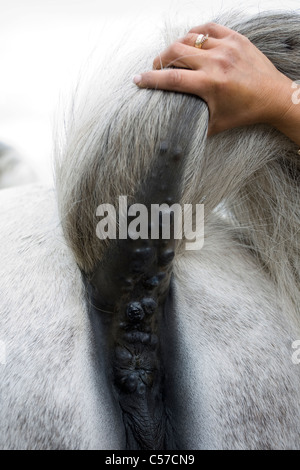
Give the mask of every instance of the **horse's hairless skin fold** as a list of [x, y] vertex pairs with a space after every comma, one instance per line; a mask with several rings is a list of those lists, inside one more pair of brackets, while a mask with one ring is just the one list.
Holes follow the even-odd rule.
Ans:
[[[89, 278], [91, 302], [94, 308], [103, 319], [107, 334], [108, 352], [107, 356], [109, 373], [115, 398], [122, 411], [127, 449], [169, 449], [176, 448], [170, 418], [171, 408], [165, 398], [165, 389], [168, 385], [165, 380], [163, 349], [163, 331], [164, 312], [172, 275], [172, 262], [175, 255], [176, 243], [174, 236], [174, 213], [170, 211], [170, 239], [164, 239], [162, 231], [163, 218], [148, 221], [148, 239], [127, 239], [113, 241], [97, 268]], [[174, 117], [169, 126], [167, 136], [159, 143], [157, 154], [148, 157], [153, 163], [134, 197], [136, 202], [144, 204], [149, 210], [151, 204], [166, 204], [170, 206], [180, 201], [185, 165], [185, 156], [191, 136], [196, 127], [191, 124], [184, 126], [179, 122], [197, 122], [197, 108], [197, 99], [190, 97], [194, 104], [195, 120], [191, 119], [191, 103], [186, 103], [180, 114]], [[158, 223], [159, 239], [151, 239], [151, 231], [154, 223]]]

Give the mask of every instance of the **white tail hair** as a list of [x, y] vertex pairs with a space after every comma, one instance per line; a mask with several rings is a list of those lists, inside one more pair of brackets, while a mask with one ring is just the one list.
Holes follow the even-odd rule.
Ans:
[[[118, 195], [127, 195], [132, 199], [153, 164], [160, 141], [164, 139], [172, 116], [179, 116], [187, 102], [193, 118], [196, 108], [198, 118], [186, 158], [186, 166], [182, 202], [194, 204], [204, 201], [206, 217], [221, 208], [227, 215], [226, 230], [231, 230], [236, 241], [248, 249], [256, 259], [259, 267], [267, 271], [287, 302], [298, 309], [300, 272], [299, 251], [299, 191], [300, 161], [295, 144], [272, 127], [261, 125], [233, 129], [207, 139], [208, 108], [202, 100], [188, 95], [154, 90], [138, 89], [130, 79], [137, 71], [150, 69], [156, 52], [168, 45], [158, 37], [158, 42], [122, 60], [117, 55], [90, 84], [85, 96], [75, 100], [66, 128], [63, 145], [56, 155], [56, 176], [58, 201], [64, 234], [82, 271], [90, 274], [102, 257], [108, 241], [100, 241], [96, 235], [96, 207], [102, 203], [117, 203]], [[294, 80], [300, 79], [300, 16], [295, 13], [265, 13], [251, 18], [221, 17], [217, 21], [245, 35], [267, 56], [280, 71]], [[186, 32], [175, 28], [164, 35], [168, 38], [182, 35]], [[183, 128], [189, 125], [189, 115], [178, 121]]]

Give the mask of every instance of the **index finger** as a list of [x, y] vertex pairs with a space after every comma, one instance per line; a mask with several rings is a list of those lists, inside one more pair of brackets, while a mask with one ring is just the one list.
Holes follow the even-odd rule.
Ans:
[[208, 80], [207, 79], [207, 75], [201, 70], [196, 71], [183, 69], [178, 69], [174, 69], [152, 70], [141, 74], [134, 77], [133, 80], [135, 84], [142, 88], [148, 88], [173, 91], [184, 93], [188, 93], [196, 95], [200, 97], [205, 101]]

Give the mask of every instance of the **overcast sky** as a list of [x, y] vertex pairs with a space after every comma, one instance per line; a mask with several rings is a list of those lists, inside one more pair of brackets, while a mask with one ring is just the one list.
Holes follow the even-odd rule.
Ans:
[[52, 178], [51, 159], [53, 114], [61, 91], [65, 90], [95, 44], [100, 45], [104, 52], [108, 50], [112, 41], [117, 41], [129, 30], [137, 29], [137, 38], [142, 31], [154, 29], [166, 18], [170, 16], [189, 20], [192, 26], [213, 18], [222, 10], [225, 11], [232, 8], [254, 13], [268, 9], [299, 8], [299, 0], [254, 0], [250, 1], [224, 0], [152, 0], [146, 1], [136, 0], [0, 0], [0, 141], [15, 146], [34, 167], [40, 179], [49, 182]]

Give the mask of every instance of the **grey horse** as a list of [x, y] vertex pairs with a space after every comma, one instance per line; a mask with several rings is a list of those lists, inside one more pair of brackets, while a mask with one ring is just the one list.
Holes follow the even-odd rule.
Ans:
[[[148, 69], [163, 39], [158, 38], [158, 43], [129, 57], [115, 56], [100, 76], [93, 80], [84, 95], [75, 98], [63, 137], [56, 138], [56, 189], [37, 185], [2, 190], [0, 194], [1, 232], [0, 255], [0, 336], [2, 351], [0, 369], [0, 449], [300, 449], [300, 365], [293, 361], [294, 346], [300, 338], [299, 296], [299, 158], [294, 144], [274, 129], [264, 125], [235, 129], [207, 139], [208, 110], [205, 103], [193, 96], [157, 91], [137, 89], [130, 79], [137, 70]], [[120, 195], [126, 195], [130, 204], [141, 203], [148, 208], [153, 204], [204, 204], [204, 243], [200, 250], [185, 250], [185, 241], [162, 237], [162, 217], [158, 223], [159, 236], [155, 239], [100, 239], [96, 232], [98, 222], [97, 207], [105, 203], [116, 207]], [[300, 16], [292, 13], [280, 14], [267, 13], [248, 19], [222, 17], [218, 21], [245, 35], [270, 58], [277, 68], [294, 80], [300, 77]], [[184, 34], [175, 27], [166, 33], [167, 41]], [[132, 214], [125, 212], [126, 223], [132, 222]], [[171, 229], [175, 222], [170, 212]]]

